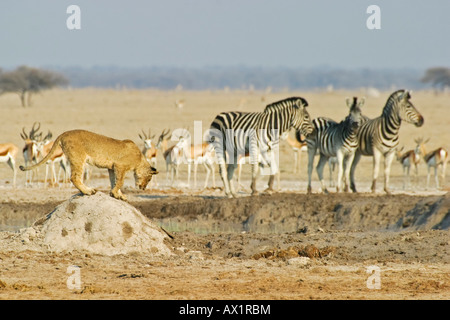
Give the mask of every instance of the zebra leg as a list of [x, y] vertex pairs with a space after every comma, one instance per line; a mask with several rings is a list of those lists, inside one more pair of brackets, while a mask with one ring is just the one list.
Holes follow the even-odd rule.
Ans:
[[234, 186], [233, 178], [234, 172], [237, 166], [237, 164], [235, 160], [233, 163], [228, 164], [227, 171], [227, 177], [229, 186], [230, 194], [227, 196], [232, 197], [236, 197], [236, 192]]
[[349, 192], [350, 173], [350, 167], [355, 155], [355, 153], [352, 153], [348, 155], [344, 162], [344, 189], [343, 187], [344, 192]]
[[334, 162], [333, 164], [331, 160], [330, 162], [331, 157], [328, 161], [329, 173], [329, 186], [331, 187], [335, 187], [334, 178], [333, 180], [333, 175], [335, 164]]
[[342, 154], [343, 153], [339, 151], [337, 152], [338, 170], [338, 176], [337, 181], [336, 192], [341, 192], [342, 190], [342, 184], [344, 173], [344, 155]]
[[393, 151], [392, 151], [385, 155], [385, 169], [384, 176], [385, 174], [384, 181], [384, 190], [387, 194], [391, 194], [389, 187], [390, 170], [392, 162], [395, 156], [395, 152]]
[[278, 189], [279, 187], [280, 189], [280, 172], [279, 167], [275, 159], [275, 155], [274, 152], [270, 152], [270, 161], [269, 166], [270, 164], [270, 169], [271, 175], [270, 173], [268, 184], [268, 188], [264, 191], [271, 193], [274, 191], [273, 185], [274, 185], [275, 176], [277, 176]]
[[242, 165], [241, 161], [243, 158], [239, 161], [238, 168], [238, 176], [237, 181], [238, 187], [237, 185], [237, 190], [240, 190], [241, 186], [241, 176], [243, 163]]
[[271, 175], [270, 174], [268, 183], [268, 187], [265, 191], [269, 193], [271, 193], [275, 190], [273, 188], [275, 175]]
[[226, 175], [227, 170], [226, 168], [226, 164], [224, 163], [219, 163], [219, 173], [224, 185], [225, 194], [229, 197], [231, 197], [230, 190], [228, 182]]
[[371, 189], [372, 193], [375, 193], [376, 191], [376, 181], [379, 173], [379, 169], [381, 157], [382, 156], [381, 152], [376, 149], [374, 150], [373, 159], [373, 177]]
[[311, 194], [312, 191], [311, 182], [313, 167], [314, 158], [316, 153], [316, 148], [314, 147], [309, 147], [309, 144], [308, 146], [308, 182], [307, 193], [310, 194]]
[[316, 168], [317, 173], [321, 184], [322, 190], [325, 194], [327, 194], [329, 193], [326, 187], [326, 185], [323, 176], [323, 171], [324, 167], [327, 162], [329, 157], [326, 156], [322, 154], [320, 154], [320, 156], [318, 164]]
[[215, 178], [215, 164], [213, 161], [211, 164], [212, 177], [213, 189], [217, 188], [216, 187]]
[[224, 185], [224, 190], [227, 197], [231, 198], [233, 197], [230, 190], [230, 185], [228, 181], [227, 172], [227, 165], [225, 161], [226, 155], [221, 153], [217, 153], [217, 158], [219, 166], [219, 173], [221, 178]]
[[258, 193], [257, 189], [256, 188], [256, 181], [259, 167], [259, 163], [253, 163], [251, 164], [252, 176], [252, 181], [251, 185], [252, 195], [257, 195]]
[[352, 163], [348, 165], [351, 165], [350, 174], [350, 189], [355, 193], [357, 193], [354, 177], [356, 167], [360, 160], [362, 155], [357, 151], [354, 156]]

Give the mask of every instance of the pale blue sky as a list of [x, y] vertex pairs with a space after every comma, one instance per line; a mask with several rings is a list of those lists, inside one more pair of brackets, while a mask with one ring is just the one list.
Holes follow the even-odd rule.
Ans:
[[[298, 0], [167, 0], [161, 1], [129, 0], [125, 1], [109, 0], [1, 0], [0, 5], [0, 68], [11, 68], [24, 64], [37, 67], [48, 66], [76, 66], [113, 65], [126, 67], [155, 66], [199, 67], [212, 66], [311, 67], [324, 66], [343, 68], [417, 68], [422, 69], [434, 66], [450, 66], [450, 1], [446, 0], [341, 0], [302, 1]], [[81, 8], [81, 30], [68, 30], [66, 26], [67, 6], [75, 4]], [[372, 4], [378, 5], [381, 10], [381, 30], [366, 29], [367, 7]]]

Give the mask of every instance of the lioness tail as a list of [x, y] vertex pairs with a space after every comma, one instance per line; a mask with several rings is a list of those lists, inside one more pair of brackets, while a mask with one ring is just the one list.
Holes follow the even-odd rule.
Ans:
[[46, 156], [39, 162], [31, 166], [25, 167], [21, 165], [19, 167], [21, 171], [26, 171], [31, 170], [35, 168], [48, 161], [53, 154], [59, 144], [60, 141], [63, 134], [61, 134], [55, 141], [52, 147]]

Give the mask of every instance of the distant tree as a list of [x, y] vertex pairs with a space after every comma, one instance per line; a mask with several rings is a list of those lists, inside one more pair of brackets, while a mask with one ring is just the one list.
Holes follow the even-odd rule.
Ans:
[[68, 84], [68, 81], [65, 77], [58, 73], [25, 66], [19, 66], [16, 70], [8, 72], [3, 72], [0, 69], [0, 94], [9, 92], [18, 94], [20, 98], [23, 107], [30, 106], [31, 104], [31, 96], [32, 94], [41, 92], [42, 90], [54, 88], [54, 87]]
[[446, 87], [450, 87], [450, 68], [441, 67], [437, 67], [435, 68], [431, 68], [427, 69], [424, 76], [421, 80], [422, 82], [427, 83], [431, 83], [431, 85], [437, 89], [439, 88], [443, 89]]

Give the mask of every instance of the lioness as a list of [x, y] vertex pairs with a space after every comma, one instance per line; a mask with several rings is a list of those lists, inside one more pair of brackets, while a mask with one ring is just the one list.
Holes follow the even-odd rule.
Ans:
[[123, 184], [126, 172], [133, 170], [137, 187], [144, 190], [154, 174], [159, 172], [151, 166], [135, 143], [130, 140], [118, 140], [98, 134], [83, 130], [73, 130], [62, 133], [56, 140], [48, 154], [37, 164], [27, 167], [20, 166], [21, 171], [31, 170], [48, 161], [59, 145], [60, 145], [70, 164], [71, 170], [71, 180], [75, 187], [81, 191], [84, 195], [91, 195], [96, 193], [95, 189], [87, 187], [82, 181], [83, 172], [85, 163], [93, 165], [100, 168], [108, 168], [111, 185], [110, 195], [117, 199], [126, 200], [120, 189]]

